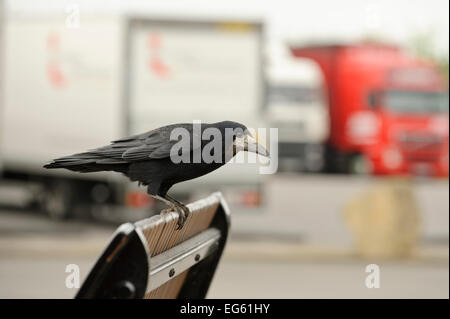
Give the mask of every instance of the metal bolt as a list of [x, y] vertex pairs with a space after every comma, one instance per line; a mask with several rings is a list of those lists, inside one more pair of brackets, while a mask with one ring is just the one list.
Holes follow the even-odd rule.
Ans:
[[175, 270], [173, 267], [169, 272], [169, 277], [173, 277], [175, 274]]
[[199, 261], [200, 260], [200, 256], [201, 255], [197, 254], [195, 256], [195, 261]]
[[125, 299], [132, 299], [134, 298], [136, 293], [136, 289], [134, 285], [130, 281], [124, 280], [116, 284], [115, 295], [116, 298]]

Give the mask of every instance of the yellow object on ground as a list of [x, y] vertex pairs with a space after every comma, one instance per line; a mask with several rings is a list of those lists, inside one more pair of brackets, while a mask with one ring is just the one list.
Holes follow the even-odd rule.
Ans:
[[369, 258], [384, 258], [407, 257], [412, 254], [418, 240], [420, 224], [419, 211], [418, 205], [414, 196], [412, 184], [411, 180], [393, 179], [384, 179], [376, 181], [370, 189], [362, 194], [351, 200], [345, 208], [345, 218], [355, 238], [357, 252], [359, 256]]

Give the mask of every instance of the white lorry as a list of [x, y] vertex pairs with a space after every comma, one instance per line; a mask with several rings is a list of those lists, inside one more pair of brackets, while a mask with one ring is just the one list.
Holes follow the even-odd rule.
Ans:
[[[194, 20], [190, 21], [154, 19], [150, 17], [135, 17], [122, 13], [114, 14], [84, 13], [79, 21], [68, 20], [67, 12], [59, 13], [36, 10], [29, 12], [7, 12], [3, 24], [4, 31], [0, 47], [2, 60], [0, 114], [0, 202], [2, 186], [5, 194], [9, 194], [14, 185], [24, 182], [34, 193], [27, 199], [39, 201], [51, 216], [65, 217], [73, 213], [75, 206], [96, 204], [122, 207], [126, 204], [146, 210], [155, 204], [145, 193], [145, 189], [130, 183], [122, 176], [113, 173], [77, 174], [62, 170], [45, 170], [41, 166], [51, 159], [104, 145], [115, 139], [173, 123], [199, 120], [205, 123], [231, 119], [252, 127], [263, 127], [261, 114], [264, 101], [264, 84], [262, 66], [262, 24], [255, 22], [237, 22]], [[194, 198], [220, 189], [231, 199], [232, 205], [258, 206], [263, 175], [258, 174], [257, 164], [228, 165], [203, 178], [174, 187], [173, 192], [183, 199]]]
[[280, 43], [275, 43], [268, 46], [268, 56], [270, 57], [267, 69], [267, 77], [269, 89], [268, 94], [267, 118], [270, 119], [270, 126], [279, 128], [279, 171], [296, 171], [317, 172], [322, 170], [324, 163], [324, 144], [328, 135], [328, 114], [325, 96], [324, 83], [321, 71], [318, 65], [310, 60], [296, 58], [292, 56], [287, 46]]

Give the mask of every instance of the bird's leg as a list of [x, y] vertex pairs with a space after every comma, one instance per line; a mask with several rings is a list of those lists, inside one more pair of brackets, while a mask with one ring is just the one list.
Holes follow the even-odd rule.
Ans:
[[164, 197], [167, 200], [173, 204], [178, 211], [179, 213], [178, 226], [178, 230], [182, 228], [190, 212], [188, 207], [179, 201], [166, 194]]

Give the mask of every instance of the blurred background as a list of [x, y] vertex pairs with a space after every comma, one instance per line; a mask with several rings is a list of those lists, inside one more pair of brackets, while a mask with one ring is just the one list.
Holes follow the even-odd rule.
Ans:
[[[177, 198], [189, 202], [216, 191], [222, 191], [232, 211], [231, 237], [209, 293], [210, 298], [449, 298], [449, 120], [448, 116], [449, 4], [446, 0], [389, 1], [385, 0], [247, 1], [46, 1], [0, 0], [0, 298], [72, 298], [77, 290], [65, 288], [66, 264], [78, 264], [83, 280], [107, 243], [117, 225], [151, 216], [164, 207], [118, 174], [78, 174], [41, 168], [48, 160], [103, 145], [117, 138], [176, 122], [236, 120], [254, 128], [278, 128], [278, 173], [271, 175], [259, 175], [257, 164], [228, 165], [207, 176], [173, 187], [172, 194]], [[379, 265], [381, 288], [366, 288], [366, 265]]]

